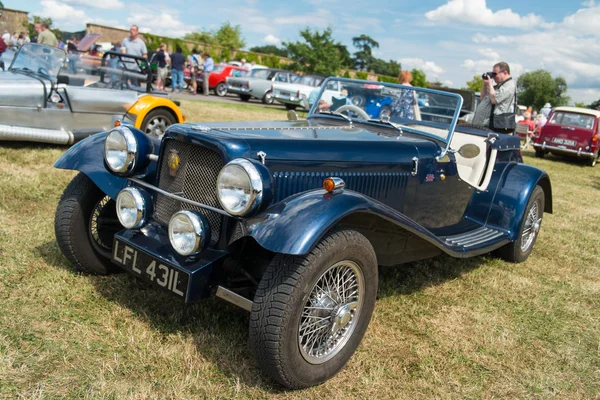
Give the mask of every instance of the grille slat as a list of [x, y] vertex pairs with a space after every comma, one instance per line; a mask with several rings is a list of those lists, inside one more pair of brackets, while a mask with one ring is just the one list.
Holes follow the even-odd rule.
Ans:
[[[215, 208], [222, 209], [218, 200], [216, 190], [217, 177], [224, 164], [220, 154], [203, 147], [171, 139], [165, 140], [158, 186], [161, 189], [180, 196]], [[206, 217], [211, 229], [211, 243], [218, 242], [222, 220], [222, 215], [158, 194], [155, 206], [155, 217], [159, 222], [167, 224], [173, 214], [181, 210], [190, 210], [197, 211]], [[171, 176], [169, 169], [169, 155], [175, 150], [180, 158], [180, 167], [175, 176]]]

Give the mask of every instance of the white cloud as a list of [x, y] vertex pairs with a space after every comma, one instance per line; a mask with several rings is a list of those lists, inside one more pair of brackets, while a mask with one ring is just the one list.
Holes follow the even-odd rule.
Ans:
[[42, 0], [40, 3], [42, 9], [39, 14], [43, 17], [48, 17], [52, 19], [55, 26], [61, 27], [59, 28], [66, 31], [82, 29], [84, 23], [90, 20], [90, 19], [83, 10], [76, 9], [69, 5], [57, 0]]
[[513, 42], [516, 40], [514, 37], [510, 37], [502, 35], [492, 36], [488, 36], [478, 33], [473, 36], [472, 41], [476, 43], [487, 44], [505, 44]]
[[402, 58], [398, 60], [402, 65], [403, 69], [409, 69], [416, 68], [421, 70], [425, 72], [428, 77], [438, 78], [441, 73], [445, 72], [443, 68], [437, 65], [432, 61], [425, 61], [421, 59], [417, 58]]
[[313, 12], [302, 14], [292, 15], [274, 18], [272, 23], [276, 25], [293, 26], [309, 26], [313, 28], [325, 28], [332, 24], [330, 23], [335, 20], [335, 16], [329, 11], [325, 9], [318, 9]]
[[436, 22], [454, 22], [497, 27], [508, 27], [525, 29], [529, 29], [544, 24], [542, 17], [531, 13], [525, 16], [521, 16], [510, 9], [502, 9], [494, 12], [486, 6], [486, 0], [449, 0], [446, 4], [426, 13], [425, 16], [428, 20]]
[[89, 7], [93, 8], [108, 9], [115, 10], [122, 9], [126, 6], [122, 1], [118, 0], [104, 0], [100, 1], [90, 0], [63, 0], [63, 2], [69, 4]]
[[500, 55], [494, 50], [490, 48], [486, 48], [484, 49], [480, 49], [478, 50], [479, 54], [485, 57], [488, 57], [488, 59], [493, 59], [500, 60]]
[[281, 40], [272, 34], [269, 34], [263, 38], [263, 41], [267, 43], [268, 44], [276, 45], [280, 45], [281, 44]]
[[600, 6], [596, 6], [592, 0], [588, 8], [584, 8], [579, 10], [572, 14], [565, 17], [562, 23], [563, 27], [573, 32], [584, 34], [600, 35], [598, 28], [598, 22], [600, 19]]
[[157, 35], [172, 37], [182, 37], [187, 33], [197, 31], [199, 28], [193, 25], [187, 25], [180, 20], [178, 15], [173, 14], [169, 11], [164, 10], [160, 12], [155, 12], [147, 9], [143, 9], [136, 12], [132, 12], [127, 19], [127, 24], [137, 24], [141, 33], [151, 33]]

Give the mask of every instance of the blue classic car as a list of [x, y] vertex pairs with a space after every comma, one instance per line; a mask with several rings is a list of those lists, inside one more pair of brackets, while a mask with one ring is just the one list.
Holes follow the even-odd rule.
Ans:
[[[81, 171], [66, 188], [57, 208], [55, 226], [57, 241], [66, 258], [79, 270], [103, 276], [121, 268], [187, 302], [214, 295], [250, 311], [249, 343], [261, 368], [276, 381], [289, 388], [307, 387], [326, 381], [342, 369], [360, 343], [373, 312], [378, 288], [378, 266], [411, 262], [445, 253], [458, 259], [493, 252], [509, 262], [523, 262], [531, 254], [545, 212], [552, 212], [551, 184], [546, 172], [522, 163], [519, 138], [457, 125], [462, 99], [458, 94], [368, 82], [375, 95], [385, 92], [394, 102], [417, 97], [413, 91], [425, 92], [429, 99], [443, 95], [445, 104], [454, 104], [454, 113], [451, 122], [424, 121], [408, 112], [372, 119], [364, 108], [345, 101], [335, 102], [323, 97], [315, 102], [306, 120], [260, 122], [176, 124], [168, 128], [161, 141], [125, 124], [110, 131], [90, 137], [69, 149], [54, 165], [58, 168]], [[363, 85], [367, 82], [335, 78], [342, 87]]]

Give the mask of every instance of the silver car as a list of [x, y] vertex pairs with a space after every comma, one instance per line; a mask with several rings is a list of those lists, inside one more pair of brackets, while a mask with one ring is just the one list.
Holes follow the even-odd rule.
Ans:
[[149, 134], [160, 137], [169, 125], [185, 121], [178, 106], [166, 93], [152, 92], [151, 73], [144, 58], [116, 53], [106, 52], [95, 75], [75, 75], [66, 73], [67, 57], [63, 50], [40, 44], [28, 44], [21, 47], [7, 70], [0, 73], [0, 140], [43, 142], [68, 145], [92, 134], [108, 130], [118, 121], [124, 121]]
[[242, 101], [247, 101], [253, 97], [261, 100], [265, 104], [272, 104], [274, 100], [272, 96], [272, 87], [274, 83], [292, 83], [299, 77], [294, 73], [288, 71], [276, 69], [253, 69], [247, 76], [241, 77], [227, 77], [228, 93], [238, 94]]

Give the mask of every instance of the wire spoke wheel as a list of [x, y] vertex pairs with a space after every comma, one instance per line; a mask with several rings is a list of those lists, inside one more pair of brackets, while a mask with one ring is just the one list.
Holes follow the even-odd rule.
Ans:
[[521, 238], [521, 251], [526, 252], [534, 241], [534, 240], [540, 229], [542, 219], [540, 215], [538, 204], [539, 203], [535, 202], [530, 209], [527, 216]]
[[106, 257], [110, 257], [113, 244], [113, 238], [116, 233], [123, 229], [116, 214], [116, 208], [115, 201], [108, 196], [105, 196], [96, 204], [90, 216], [89, 227], [89, 235], [93, 246], [99, 253]]
[[352, 335], [361, 311], [364, 298], [365, 285], [364, 278], [361, 268], [352, 261], [344, 260], [333, 265], [322, 274], [313, 287], [302, 311], [298, 335], [298, 341], [301, 354], [306, 361], [312, 364], [321, 364], [331, 359], [341, 350]]

